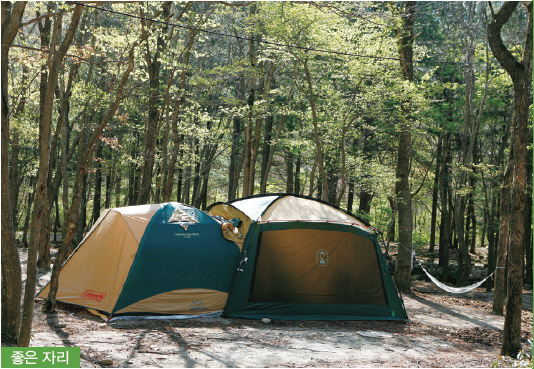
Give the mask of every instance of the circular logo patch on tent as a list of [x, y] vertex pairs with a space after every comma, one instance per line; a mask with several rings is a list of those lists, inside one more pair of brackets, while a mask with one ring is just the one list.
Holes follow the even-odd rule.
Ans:
[[316, 256], [316, 261], [317, 265], [321, 267], [325, 267], [328, 263], [329, 259], [329, 256], [327, 251], [323, 249], [321, 249], [317, 251]]

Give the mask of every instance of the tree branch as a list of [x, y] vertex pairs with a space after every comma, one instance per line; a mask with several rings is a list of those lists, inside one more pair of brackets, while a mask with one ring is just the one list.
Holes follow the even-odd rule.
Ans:
[[501, 65], [511, 76], [517, 74], [518, 69], [519, 69], [523, 66], [508, 49], [504, 44], [501, 35], [501, 30], [503, 26], [510, 18], [519, 3], [514, 1], [509, 1], [504, 4], [496, 14], [492, 14], [492, 18], [487, 27], [488, 41], [494, 55]]

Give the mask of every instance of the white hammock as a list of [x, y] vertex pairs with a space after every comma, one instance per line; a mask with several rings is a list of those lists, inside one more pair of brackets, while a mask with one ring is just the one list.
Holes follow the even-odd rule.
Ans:
[[[420, 261], [416, 257], [414, 249], [408, 251], [410, 251], [412, 255], [411, 263], [411, 267], [413, 270], [413, 260], [415, 260], [419, 265], [432, 282], [438, 287], [450, 293], [457, 294], [461, 294], [469, 292], [477, 288], [482, 285], [485, 281], [493, 276], [497, 269], [501, 269], [504, 267], [498, 267], [488, 276], [481, 281], [471, 285], [463, 287], [453, 287], [446, 285], [438, 280], [429, 273], [422, 265]], [[399, 244], [407, 249], [405, 245]]]

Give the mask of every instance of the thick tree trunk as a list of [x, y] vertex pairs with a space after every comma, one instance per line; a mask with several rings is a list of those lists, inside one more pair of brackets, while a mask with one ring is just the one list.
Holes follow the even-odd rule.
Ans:
[[[523, 3], [528, 9], [526, 34], [523, 53], [521, 61], [517, 60], [504, 44], [501, 35], [501, 29], [508, 21], [520, 2], [505, 2], [499, 10], [495, 15], [491, 7], [492, 18], [487, 27], [488, 39], [493, 54], [510, 76], [513, 82], [514, 88], [511, 141], [511, 152], [507, 170], [510, 170], [510, 223], [513, 227], [513, 232], [510, 232], [510, 239], [508, 257], [508, 272], [506, 310], [501, 355], [514, 356], [521, 350], [521, 329], [523, 266], [523, 253], [525, 230], [525, 204], [527, 189], [526, 168], [527, 170], [527, 145], [533, 141], [529, 136], [528, 125], [530, 112], [529, 107], [532, 102], [533, 42], [533, 3]], [[508, 207], [504, 199], [503, 206]]]
[[4, 179], [9, 178], [9, 146], [10, 124], [9, 95], [8, 91], [9, 81], [8, 66], [9, 48], [18, 33], [26, 4], [26, 2], [17, 2], [13, 4], [9, 2], [1, 2], [1, 38], [2, 42], [1, 55], [2, 62], [1, 67], [1, 169], [1, 193], [2, 197], [1, 218], [1, 322], [2, 342], [5, 338], [9, 342], [16, 342], [20, 323], [20, 304], [22, 284], [21, 279], [21, 267], [16, 242], [12, 210], [15, 205], [11, 203], [11, 196], [10, 181]]

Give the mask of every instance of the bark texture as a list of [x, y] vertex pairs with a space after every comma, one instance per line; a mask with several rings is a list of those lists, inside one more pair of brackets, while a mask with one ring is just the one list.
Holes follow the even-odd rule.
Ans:
[[521, 326], [523, 267], [524, 262], [523, 253], [525, 230], [525, 202], [527, 195], [527, 158], [527, 145], [532, 142], [532, 137], [528, 137], [529, 107], [532, 102], [532, 91], [533, 15], [533, 3], [524, 3], [528, 11], [528, 23], [524, 49], [522, 58], [519, 62], [504, 44], [501, 35], [502, 28], [508, 21], [520, 3], [516, 2], [505, 2], [496, 14], [492, 9], [492, 18], [487, 27], [489, 44], [495, 57], [510, 76], [513, 82], [514, 90], [513, 109], [511, 127], [511, 146], [513, 150], [509, 163], [511, 174], [510, 201], [510, 224], [513, 228], [513, 232], [510, 232], [510, 239], [508, 257], [508, 269], [506, 311], [501, 355], [515, 356], [521, 349]]
[[[410, 113], [407, 107], [402, 107], [404, 116], [400, 126], [400, 133], [398, 151], [398, 158], [396, 172], [396, 181], [395, 190], [397, 199], [399, 238], [399, 247], [395, 272], [395, 280], [398, 288], [405, 293], [411, 293], [411, 258], [413, 219], [412, 212], [410, 183], [409, 179], [410, 171], [411, 153], [412, 149], [411, 144], [411, 120]], [[402, 28], [397, 31], [398, 45], [398, 49], [402, 71], [402, 78], [408, 83], [413, 82], [413, 31], [415, 20], [415, 2], [405, 2], [402, 17]]]
[[9, 48], [19, 31], [26, 2], [1, 2], [1, 34], [2, 46], [1, 57], [2, 61], [1, 68], [1, 173], [2, 180], [1, 185], [2, 204], [1, 209], [1, 287], [1, 325], [2, 337], [12, 342], [16, 342], [20, 321], [20, 303], [22, 286], [20, 262], [16, 243], [12, 209], [15, 204], [11, 203], [11, 194], [10, 181], [5, 179], [9, 178], [9, 165], [8, 161], [9, 153], [10, 123], [9, 119], [10, 115], [8, 83], [8, 66]]

